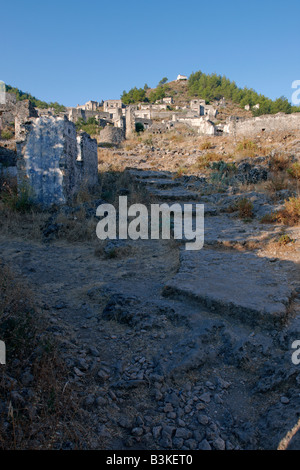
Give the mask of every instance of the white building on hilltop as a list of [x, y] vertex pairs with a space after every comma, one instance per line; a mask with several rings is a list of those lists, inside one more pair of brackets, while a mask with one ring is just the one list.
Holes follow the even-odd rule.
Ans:
[[179, 74], [177, 77], [176, 81], [187, 80], [188, 80], [188, 77], [183, 75]]

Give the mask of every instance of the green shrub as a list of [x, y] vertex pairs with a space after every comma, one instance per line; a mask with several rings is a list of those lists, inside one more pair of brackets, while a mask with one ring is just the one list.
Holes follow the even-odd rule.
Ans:
[[85, 132], [91, 136], [99, 134], [100, 130], [102, 130], [102, 128], [99, 124], [95, 117], [91, 117], [86, 120], [88, 121], [84, 121], [83, 118], [79, 118], [76, 124], [76, 127], [77, 131], [81, 131]]
[[3, 130], [1, 133], [1, 138], [4, 140], [9, 140], [13, 138], [13, 133], [11, 131], [7, 130]]
[[251, 201], [250, 201], [246, 198], [242, 198], [237, 201], [236, 205], [239, 215], [240, 218], [243, 219], [251, 219], [254, 217], [253, 210], [253, 205]]
[[25, 180], [18, 185], [15, 181], [11, 182], [4, 181], [1, 187], [0, 198], [1, 201], [12, 210], [24, 213], [32, 209], [34, 205], [33, 202], [33, 192], [27, 180]]
[[287, 171], [290, 176], [295, 179], [300, 180], [300, 164], [299, 162], [295, 162]]
[[161, 86], [165, 84], [166, 82], [167, 84], [168, 79], [169, 78], [165, 77], [163, 78], [159, 81], [158, 86]]
[[122, 102], [127, 105], [136, 103], [141, 102], [146, 102], [149, 100], [146, 96], [146, 90], [142, 88], [140, 88], [134, 87], [127, 92], [124, 90], [122, 95], [121, 98]]
[[211, 176], [211, 181], [215, 183], [228, 184], [230, 183], [233, 176], [237, 169], [234, 163], [227, 163], [222, 160], [220, 161], [216, 161], [209, 164], [209, 169], [213, 170]]
[[284, 246], [290, 243], [294, 242], [294, 240], [287, 234], [282, 234], [278, 240], [278, 244], [281, 246]]
[[150, 136], [149, 137], [145, 139], [143, 143], [146, 145], [151, 146], [153, 146], [153, 139], [152, 135]]

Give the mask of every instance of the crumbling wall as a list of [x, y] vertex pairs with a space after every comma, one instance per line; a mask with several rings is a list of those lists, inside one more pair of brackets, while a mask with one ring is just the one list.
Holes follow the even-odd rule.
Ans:
[[254, 118], [247, 119], [243, 119], [231, 118], [225, 126], [223, 132], [229, 134], [240, 136], [248, 136], [258, 134], [262, 132], [272, 132], [289, 131], [293, 130], [300, 129], [300, 113], [287, 114], [279, 113], [275, 115], [264, 115]]
[[[28, 100], [16, 102], [16, 95], [6, 92], [5, 98], [5, 102], [0, 104], [0, 174], [16, 175], [16, 164], [17, 160], [16, 147], [16, 137], [20, 132], [20, 128], [16, 128], [15, 120], [18, 115], [25, 124], [32, 117], [37, 115], [36, 110]], [[9, 125], [9, 130], [14, 126], [16, 135], [15, 137], [8, 140], [1, 140], [1, 129], [2, 129]]]
[[1, 129], [3, 129], [7, 126], [14, 122], [17, 110], [16, 95], [9, 93], [5, 92], [4, 98], [4, 102], [0, 102], [0, 137], [1, 135]]
[[83, 181], [90, 186], [97, 183], [97, 143], [86, 134], [81, 135], [77, 138], [75, 125], [65, 117], [43, 116], [24, 120], [17, 118], [18, 137], [17, 146], [17, 168], [18, 186], [20, 187], [24, 184], [28, 184], [32, 191], [32, 198], [35, 202], [44, 206], [64, 204], [78, 192]]
[[107, 125], [104, 129], [100, 131], [99, 140], [99, 142], [103, 143], [107, 143], [117, 145], [121, 143], [124, 139], [125, 137], [123, 128], [110, 126], [111, 125]]
[[201, 135], [215, 135], [216, 133], [216, 129], [215, 125], [211, 121], [204, 117], [199, 117], [195, 118], [191, 117], [179, 117], [174, 114], [173, 117], [173, 122], [177, 122], [185, 124], [193, 128], [196, 128]]
[[137, 111], [137, 107], [132, 105], [130, 105], [126, 107], [125, 115], [126, 125], [126, 138], [130, 138], [130, 137], [135, 130], [135, 112]]
[[97, 142], [95, 139], [91, 139], [87, 133], [83, 132], [77, 136], [77, 158], [76, 162], [77, 166], [77, 174], [78, 181], [77, 186], [80, 186], [82, 184], [86, 185], [90, 187], [95, 186], [98, 182], [98, 163], [97, 146]]
[[35, 118], [39, 116], [37, 111], [29, 100], [24, 100], [17, 103], [15, 114], [15, 134], [16, 140], [22, 141], [25, 137], [26, 133], [26, 125], [31, 123], [31, 118]]

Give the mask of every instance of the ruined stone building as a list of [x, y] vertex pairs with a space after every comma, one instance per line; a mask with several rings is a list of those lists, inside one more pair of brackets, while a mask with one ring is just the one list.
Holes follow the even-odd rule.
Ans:
[[205, 100], [201, 99], [194, 99], [190, 101], [190, 107], [191, 111], [195, 113], [199, 116], [206, 116], [210, 119], [215, 119], [218, 113], [218, 111], [211, 105], [206, 105], [206, 104]]
[[190, 109], [197, 114], [197, 115], [202, 116], [205, 114], [205, 108], [206, 104], [205, 100], [199, 99], [192, 99], [190, 102]]
[[263, 115], [258, 117], [248, 118], [239, 118], [231, 116], [223, 128], [224, 134], [229, 134], [235, 136], [245, 136], [256, 135], [261, 133], [287, 131], [296, 130], [300, 130], [300, 113], [286, 114], [282, 113], [278, 113], [274, 115]]
[[75, 124], [68, 120], [66, 116], [58, 117], [48, 115], [40, 116], [31, 116], [29, 103], [23, 102], [23, 108], [16, 116], [17, 164], [17, 176], [19, 189], [27, 184], [33, 201], [46, 207], [65, 203], [73, 198], [83, 185], [89, 187], [96, 185], [98, 180], [97, 142], [85, 133], [76, 134]]
[[0, 107], [0, 132], [8, 125], [14, 122], [16, 113], [16, 108], [17, 104], [16, 99], [16, 95], [11, 93], [8, 93], [4, 91], [5, 92], [1, 92], [2, 100], [1, 98]]
[[103, 130], [100, 131], [99, 138], [99, 142], [103, 144], [104, 143], [108, 144], [107, 143], [115, 145], [118, 145], [124, 140], [125, 136], [125, 132], [122, 128], [116, 127], [112, 125], [106, 125]]
[[100, 102], [89, 100], [91, 101], [89, 101], [83, 105], [77, 105], [77, 108], [75, 109], [81, 109], [85, 111], [92, 111], [96, 112], [98, 109], [102, 104], [103, 103], [98, 103]]
[[172, 103], [174, 102], [172, 97], [165, 97], [162, 99], [163, 103], [170, 105], [174, 104]]
[[103, 111], [106, 112], [110, 113], [117, 109], [122, 109], [124, 106], [121, 100], [121, 99], [117, 100], [105, 100], [103, 104]]

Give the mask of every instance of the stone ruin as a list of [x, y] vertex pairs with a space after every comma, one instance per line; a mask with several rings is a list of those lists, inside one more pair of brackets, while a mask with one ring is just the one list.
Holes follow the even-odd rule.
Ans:
[[300, 130], [300, 113], [286, 114], [282, 113], [278, 113], [274, 115], [263, 115], [258, 117], [248, 118], [248, 119], [231, 116], [223, 128], [224, 135], [226, 134], [245, 137], [262, 133], [287, 131], [296, 130]]
[[124, 129], [110, 125], [106, 125], [100, 132], [99, 137], [99, 143], [102, 144], [107, 144], [118, 145], [124, 140], [125, 136]]
[[91, 187], [97, 184], [98, 176], [97, 142], [84, 132], [77, 135], [75, 124], [69, 121], [66, 116], [60, 117], [49, 115], [38, 116], [32, 109], [29, 102], [24, 101], [19, 104], [15, 122], [17, 157], [17, 173], [18, 187], [21, 188], [23, 184], [28, 184], [31, 195], [34, 202], [46, 207], [56, 204], [63, 204], [72, 199], [78, 192], [82, 186]]

